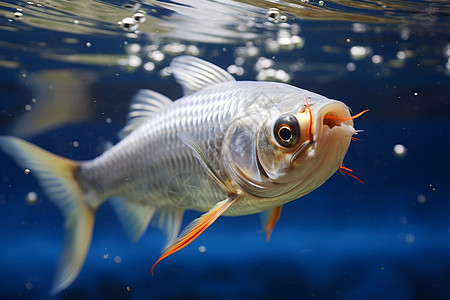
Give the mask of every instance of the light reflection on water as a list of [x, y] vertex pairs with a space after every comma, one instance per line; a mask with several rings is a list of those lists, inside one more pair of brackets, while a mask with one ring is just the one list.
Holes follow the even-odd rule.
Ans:
[[[318, 1], [303, 0], [299, 1], [213, 1], [200, 0], [154, 1], [131, 2], [127, 4], [91, 0], [71, 1], [61, 1], [52, 0], [41, 2], [0, 2], [0, 15], [3, 20], [0, 30], [6, 33], [16, 32], [16, 36], [22, 37], [20, 43], [4, 38], [0, 45], [4, 48], [21, 48], [28, 41], [28, 46], [45, 58], [86, 64], [105, 65], [122, 65], [125, 54], [121, 51], [111, 51], [112, 53], [93, 53], [79, 50], [87, 38], [126, 39], [128, 43], [134, 42], [151, 47], [150, 52], [143, 51], [153, 62], [152, 52], [161, 49], [164, 44], [181, 43], [187, 46], [200, 43], [242, 46], [246, 43], [252, 43], [264, 52], [273, 53], [279, 50], [288, 51], [302, 48], [305, 42], [302, 30], [319, 35], [323, 33], [335, 33], [337, 42], [343, 42], [347, 37], [339, 36], [343, 30], [350, 28], [354, 33], [366, 36], [369, 43], [382, 42], [379, 35], [392, 36], [400, 42], [409, 40], [412, 35], [434, 34], [448, 35], [450, 28], [450, 3], [444, 0], [430, 1], [324, 1], [321, 6]], [[6, 57], [1, 58], [0, 64], [4, 67], [14, 68], [21, 63]], [[66, 33], [67, 37], [53, 40], [44, 36], [50, 32]], [[322, 51], [333, 50], [341, 51], [345, 43], [338, 45], [324, 44]], [[276, 8], [284, 19], [268, 17], [268, 10]], [[190, 51], [166, 47], [165, 52], [175, 55]], [[38, 41], [32, 33], [37, 30], [44, 30], [44, 35]], [[394, 61], [390, 67], [398, 67], [402, 64]], [[352, 46], [367, 46], [356, 44], [352, 41]], [[366, 54], [371, 54], [371, 49], [367, 48]], [[316, 42], [307, 39], [307, 43]], [[141, 14], [138, 20], [136, 14]]]

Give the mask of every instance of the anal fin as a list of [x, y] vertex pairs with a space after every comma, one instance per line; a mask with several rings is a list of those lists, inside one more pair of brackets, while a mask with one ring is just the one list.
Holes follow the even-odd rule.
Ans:
[[214, 223], [217, 218], [221, 215], [232, 205], [239, 200], [239, 195], [234, 195], [229, 198], [218, 203], [207, 212], [202, 215], [198, 218], [194, 220], [186, 227], [178, 238], [174, 242], [169, 245], [152, 267], [151, 270], [152, 275], [155, 267], [160, 261], [185, 247], [193, 241], [205, 230]]

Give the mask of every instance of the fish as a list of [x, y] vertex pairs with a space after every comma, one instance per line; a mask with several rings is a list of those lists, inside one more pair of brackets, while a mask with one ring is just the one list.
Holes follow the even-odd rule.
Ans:
[[[166, 248], [151, 269], [152, 275], [156, 265], [163, 259], [188, 245], [221, 216], [239, 216], [261, 213], [266, 238], [269, 239], [285, 203], [302, 197], [320, 186], [338, 170], [353, 177], [352, 170], [342, 164], [354, 135], [358, 133], [353, 126], [353, 120], [365, 112], [352, 116], [349, 108], [344, 103], [285, 83], [249, 81], [236, 81], [232, 75], [214, 64], [192, 56], [178, 56], [171, 61], [170, 68], [176, 80], [182, 86], [183, 96], [174, 101], [159, 93], [146, 89], [138, 91], [131, 101], [126, 125], [119, 133], [120, 141], [98, 157], [87, 161], [76, 161], [58, 156], [20, 138], [9, 136], [0, 136], [0, 148], [14, 159], [18, 165], [34, 174], [48, 197], [63, 212], [66, 241], [56, 269], [51, 293], [56, 294], [68, 287], [77, 277], [84, 263], [91, 240], [96, 209], [106, 201], [111, 203], [125, 231], [133, 242], [139, 240], [151, 222], [167, 235]], [[195, 219], [179, 234], [184, 210], [192, 210], [204, 213]]]

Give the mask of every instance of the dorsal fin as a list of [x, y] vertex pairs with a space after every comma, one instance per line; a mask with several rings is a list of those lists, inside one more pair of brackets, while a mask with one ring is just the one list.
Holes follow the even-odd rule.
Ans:
[[126, 126], [119, 132], [119, 138], [122, 139], [128, 135], [139, 126], [168, 105], [172, 103], [172, 100], [165, 96], [161, 94], [151, 90], [146, 89], [142, 89], [134, 96], [130, 104], [130, 109]]
[[173, 59], [170, 65], [173, 74], [180, 85], [182, 85], [184, 95], [189, 95], [206, 87], [225, 82], [235, 81], [234, 77], [226, 71], [211, 63], [192, 56], [180, 56]]

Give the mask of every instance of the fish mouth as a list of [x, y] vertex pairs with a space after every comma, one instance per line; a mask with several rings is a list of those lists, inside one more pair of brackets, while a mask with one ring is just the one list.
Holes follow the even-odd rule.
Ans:
[[353, 121], [351, 118], [350, 110], [344, 103], [337, 101], [332, 101], [334, 102], [325, 105], [318, 110], [314, 122], [314, 141], [321, 139], [326, 136], [332, 132], [338, 132], [346, 133], [349, 137], [356, 133], [355, 129], [353, 127]]
[[315, 116], [311, 122], [312, 130], [311, 138], [304, 142], [294, 153], [291, 158], [291, 164], [310, 148], [325, 137], [331, 134], [336, 134], [339, 132], [345, 136], [350, 137], [357, 132], [354, 130], [349, 108], [344, 103], [333, 100], [333, 102], [324, 105], [316, 109], [312, 106], [311, 109], [316, 111]]

